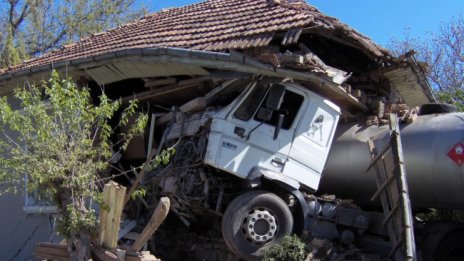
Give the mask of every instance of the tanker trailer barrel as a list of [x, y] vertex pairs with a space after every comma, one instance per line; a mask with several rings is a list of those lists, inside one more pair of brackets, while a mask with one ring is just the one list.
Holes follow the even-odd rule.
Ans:
[[[412, 208], [464, 208], [464, 113], [448, 113], [419, 116], [413, 123], [400, 125], [405, 163]], [[318, 192], [334, 194], [341, 198], [354, 199], [358, 204], [367, 206], [379, 204], [379, 202], [370, 202], [370, 197], [376, 192], [375, 174], [373, 169], [365, 173], [371, 161], [371, 156], [367, 142], [370, 138], [379, 150], [383, 149], [389, 141], [389, 126], [364, 126], [346, 123], [339, 125], [323, 175]]]

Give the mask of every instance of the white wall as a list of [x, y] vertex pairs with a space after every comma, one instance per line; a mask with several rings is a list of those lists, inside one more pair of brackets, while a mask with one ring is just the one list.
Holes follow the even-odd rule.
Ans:
[[0, 196], [0, 254], [1, 260], [14, 260], [16, 261], [29, 260], [33, 258], [33, 250], [38, 241], [49, 241], [50, 237], [53, 219], [47, 214], [27, 214], [23, 211], [24, 199], [23, 195], [19, 194], [5, 194]]

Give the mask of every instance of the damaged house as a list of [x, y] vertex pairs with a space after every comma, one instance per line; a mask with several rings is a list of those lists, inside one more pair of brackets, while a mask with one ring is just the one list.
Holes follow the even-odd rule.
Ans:
[[[126, 206], [126, 218], [136, 220], [137, 225], [132, 232], [140, 232], [150, 217], [151, 207], [161, 194], [171, 198], [170, 217], [157, 233], [162, 240], [152, 239], [151, 248], [156, 254], [169, 260], [192, 254], [199, 259], [226, 259], [229, 254], [226, 249], [245, 259], [256, 259], [257, 250], [276, 240], [285, 232], [300, 232], [307, 229], [304, 198], [318, 190], [320, 181], [338, 123], [359, 123], [365, 126], [388, 124], [388, 115], [395, 113], [405, 122], [412, 121], [418, 111], [415, 107], [435, 101], [421, 65], [410, 53], [397, 57], [335, 18], [324, 15], [315, 8], [300, 0], [210, 0], [182, 7], [165, 10], [111, 30], [93, 35], [0, 72], [0, 94], [9, 96], [16, 86], [48, 78], [52, 69], [71, 76], [80, 84], [89, 86], [95, 96], [103, 89], [111, 99], [139, 100], [145, 111], [152, 116], [145, 136], [139, 137], [121, 157], [121, 167], [143, 162], [151, 153], [182, 140], [177, 146], [177, 153], [170, 165], [140, 177], [151, 194]], [[23, 197], [0, 196], [1, 207], [22, 218], [3, 219], [0, 226], [3, 232], [0, 241], [3, 255], [18, 260], [30, 257], [35, 241], [49, 241], [53, 226], [52, 209], [30, 203], [31, 195], [26, 195], [26, 209], [36, 214], [22, 213]], [[274, 205], [252, 209], [243, 220], [248, 227], [238, 224], [240, 239], [221, 224], [221, 219], [233, 212], [244, 211], [235, 199], [244, 189], [258, 188], [276, 192], [270, 198], [278, 197], [276, 205], [287, 205], [289, 198], [302, 204], [295, 203], [278, 214]], [[366, 213], [346, 207], [345, 211], [339, 211], [340, 218], [327, 226], [336, 229], [342, 224], [349, 232], [345, 243], [349, 244], [367, 229], [368, 224], [335, 223], [343, 217], [368, 217]], [[304, 147], [297, 147], [299, 128], [306, 123], [308, 139], [318, 146], [312, 154], [306, 155]], [[273, 228], [274, 219], [283, 220], [291, 218], [286, 227], [279, 223]], [[129, 187], [135, 182], [135, 178], [119, 181]], [[240, 121], [256, 121], [255, 125], [239, 125]], [[261, 144], [269, 144], [261, 156]], [[241, 201], [253, 201], [248, 193]], [[182, 242], [193, 234], [194, 241]], [[336, 232], [332, 238], [343, 241]], [[303, 163], [309, 158], [317, 163]], [[232, 217], [228, 217], [230, 223], [238, 222]], [[321, 131], [331, 124], [326, 134]]]

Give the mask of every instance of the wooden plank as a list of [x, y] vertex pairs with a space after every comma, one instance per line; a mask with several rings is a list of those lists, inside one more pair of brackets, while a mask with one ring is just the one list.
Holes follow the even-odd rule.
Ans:
[[191, 78], [193, 79], [182, 80], [178, 82], [179, 87], [180, 86], [184, 86], [197, 85], [200, 83], [211, 79], [211, 77], [209, 76], [200, 76], [202, 77]]
[[133, 95], [125, 97], [124, 96], [121, 100], [124, 102], [128, 102], [128, 101], [136, 99], [140, 101], [157, 97], [163, 95], [172, 94], [170, 93], [180, 92], [186, 89], [192, 88], [198, 86], [198, 83], [191, 83], [193, 84], [174, 85], [170, 85], [143, 92], [137, 93]]
[[34, 255], [39, 256], [44, 255], [55, 256], [58, 258], [62, 258], [69, 259], [70, 257], [70, 255], [67, 249], [62, 249], [64, 250], [59, 249], [45, 248], [36, 248], [34, 251]]
[[93, 246], [91, 249], [92, 259], [95, 261], [119, 261], [119, 260], [116, 255], [109, 251], [96, 246]]
[[70, 257], [64, 258], [66, 257], [59, 257], [55, 255], [46, 254], [44, 253], [38, 253], [34, 252], [34, 254], [33, 254], [36, 258], [48, 260], [61, 261], [70, 261], [71, 259]]
[[70, 259], [70, 255], [69, 253], [66, 245], [61, 245], [53, 243], [43, 242], [39, 242], [33, 253], [34, 256], [38, 258], [47, 259], [57, 260], [62, 261], [67, 261], [72, 259]]
[[289, 63], [302, 64], [304, 63], [304, 57], [301, 55], [289, 54], [283, 53], [285, 54], [278, 55], [278, 58], [281, 64], [285, 63]]
[[142, 232], [139, 237], [134, 243], [131, 249], [135, 251], [140, 251], [145, 244], [146, 244], [153, 234], [165, 219], [169, 211], [170, 205], [170, 201], [168, 197], [162, 197], [159, 202], [150, 220]]
[[132, 221], [127, 222], [127, 224], [125, 224], [121, 225], [121, 227], [118, 233], [118, 240], [122, 238], [132, 230], [137, 224], [138, 223], [134, 220], [130, 220]]
[[118, 235], [120, 219], [124, 205], [124, 200], [126, 192], [126, 188], [113, 181], [111, 181], [104, 185], [103, 198], [103, 203], [104, 207], [101, 208], [100, 219], [99, 245], [105, 248], [110, 249], [115, 249], [117, 246]]
[[134, 232], [130, 232], [128, 233], [122, 237], [126, 239], [134, 240], [134, 241], [138, 239], [140, 235], [140, 233]]
[[414, 232], [413, 223], [414, 225], [410, 200], [408, 190], [408, 186], [406, 176], [406, 171], [401, 139], [400, 134], [400, 130], [398, 120], [395, 115], [390, 115], [391, 130], [393, 131], [392, 135], [393, 141], [393, 150], [396, 157], [396, 163], [398, 164], [399, 180], [400, 190], [401, 204], [401, 208], [403, 216], [402, 222], [403, 224], [402, 231], [402, 238], [405, 242], [404, 247], [403, 256], [405, 260], [417, 260]]
[[63, 244], [52, 243], [48, 242], [39, 242], [37, 246], [44, 247], [61, 248], [67, 249], [67, 245]]
[[[179, 107], [179, 111], [184, 112], [193, 112], [201, 110], [206, 108], [206, 98], [204, 97], [198, 97], [186, 103]], [[156, 124], [159, 125], [163, 124], [169, 121], [174, 116], [173, 112], [169, 112], [157, 120]]]
[[186, 103], [179, 107], [179, 110], [182, 112], [193, 112], [205, 109], [206, 107], [206, 99], [203, 97], [198, 97]]
[[395, 212], [399, 209], [401, 203], [399, 202], [394, 202], [394, 204], [391, 210], [390, 211], [384, 219], [382, 223], [382, 226], [385, 226], [389, 220], [393, 217], [394, 217]]
[[154, 87], [168, 85], [172, 85], [177, 83], [177, 80], [174, 78], [164, 78], [166, 79], [162, 79], [150, 80], [146, 81], [144, 85], [147, 88]]
[[375, 166], [380, 159], [384, 160], [383, 159], [384, 155], [386, 154], [389, 149], [391, 149], [390, 145], [386, 145], [380, 153], [374, 158], [372, 160], [370, 164], [366, 170], [365, 172], [367, 173], [371, 168]]
[[371, 198], [370, 200], [373, 201], [380, 195], [380, 193], [384, 192], [385, 188], [394, 180], [395, 176], [389, 176], [386, 181], [382, 184], [381, 185], [374, 194]]

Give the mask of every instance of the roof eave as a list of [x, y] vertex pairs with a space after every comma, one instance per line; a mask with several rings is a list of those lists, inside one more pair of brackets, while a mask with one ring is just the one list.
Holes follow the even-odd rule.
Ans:
[[354, 97], [344, 91], [342, 87], [328, 78], [318, 74], [307, 72], [302, 72], [273, 66], [264, 64], [248, 56], [232, 50], [228, 53], [224, 53], [167, 47], [155, 47], [153, 48], [147, 48], [129, 49], [83, 58], [35, 67], [18, 71], [14, 73], [5, 73], [0, 75], [0, 85], [6, 86], [8, 82], [14, 79], [19, 80], [26, 79], [36, 74], [41, 74], [49, 72], [54, 69], [60, 71], [84, 70], [107, 65], [113, 63], [124, 61], [151, 63], [174, 63], [192, 65], [212, 69], [228, 70], [281, 78], [291, 78], [297, 81], [305, 82], [307, 87], [319, 93], [323, 92], [324, 96], [342, 101], [347, 105], [348, 110], [352, 111], [365, 112], [368, 110], [366, 106], [360, 102]]

